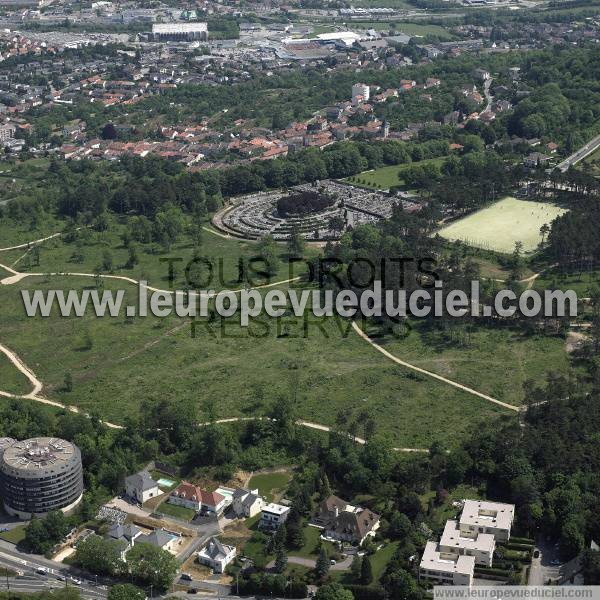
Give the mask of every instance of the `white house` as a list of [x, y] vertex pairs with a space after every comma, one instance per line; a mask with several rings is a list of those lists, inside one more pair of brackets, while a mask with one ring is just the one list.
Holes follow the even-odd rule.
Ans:
[[253, 517], [261, 511], [264, 505], [264, 500], [258, 493], [258, 489], [253, 490], [249, 490], [241, 488], [237, 488], [234, 492], [232, 506], [236, 516], [248, 518]]
[[259, 527], [266, 529], [277, 529], [280, 525], [286, 521], [290, 511], [290, 508], [285, 506], [274, 503], [269, 503], [263, 506]]
[[169, 503], [191, 509], [198, 512], [210, 513], [220, 515], [226, 507], [227, 502], [224, 496], [216, 492], [208, 492], [191, 483], [183, 481], [170, 495], [168, 501]]
[[141, 471], [141, 472], [127, 477], [125, 480], [125, 487], [126, 495], [131, 498], [142, 504], [151, 498], [158, 496], [161, 492], [158, 485], [146, 471]]
[[211, 537], [205, 547], [198, 552], [198, 560], [200, 563], [209, 567], [216, 573], [223, 573], [226, 567], [236, 556], [236, 547], [222, 544], [216, 537]]
[[199, 512], [201, 508], [202, 502], [201, 496], [202, 491], [199, 487], [184, 481], [174, 490], [170, 493], [168, 500], [169, 503], [193, 510]]

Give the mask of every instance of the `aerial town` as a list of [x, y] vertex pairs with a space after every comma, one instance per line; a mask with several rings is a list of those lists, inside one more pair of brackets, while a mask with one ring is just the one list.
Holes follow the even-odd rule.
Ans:
[[0, 600], [144, 600], [149, 598], [371, 600], [430, 600], [461, 591], [497, 599], [505, 586], [523, 595], [556, 591], [584, 598], [587, 586], [600, 586], [600, 24], [600, 0], [151, 0], [0, 0], [0, 425]]

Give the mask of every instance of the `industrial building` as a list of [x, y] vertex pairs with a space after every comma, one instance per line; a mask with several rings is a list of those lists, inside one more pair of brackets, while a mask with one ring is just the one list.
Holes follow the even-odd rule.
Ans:
[[195, 22], [191, 23], [174, 23], [152, 24], [152, 36], [155, 41], [193, 41], [197, 40], [204, 41], [208, 41], [208, 31], [206, 22]]
[[66, 513], [75, 508], [82, 498], [83, 490], [83, 479], [81, 453], [75, 445], [67, 441], [56, 438], [40, 437], [18, 442], [5, 437], [0, 440], [0, 491], [6, 512], [10, 515], [29, 520], [33, 515], [42, 516], [53, 510], [61, 510]]

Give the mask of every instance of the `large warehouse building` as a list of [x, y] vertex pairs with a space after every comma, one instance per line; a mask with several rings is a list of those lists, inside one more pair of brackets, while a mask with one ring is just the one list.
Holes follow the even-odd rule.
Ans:
[[193, 41], [197, 40], [208, 41], [208, 31], [206, 22], [194, 22], [192, 23], [175, 23], [153, 24], [152, 29], [152, 35], [155, 41]]
[[83, 477], [80, 451], [75, 445], [62, 439], [42, 437], [18, 442], [7, 437], [0, 439], [0, 493], [7, 513], [27, 520], [33, 515], [42, 516], [53, 510], [61, 510], [66, 513], [75, 508], [82, 498], [83, 490]]

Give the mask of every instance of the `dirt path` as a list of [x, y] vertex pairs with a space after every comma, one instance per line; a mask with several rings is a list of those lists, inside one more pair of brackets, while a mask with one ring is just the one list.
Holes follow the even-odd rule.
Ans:
[[452, 386], [463, 391], [505, 408], [517, 412], [521, 412], [521, 408], [501, 401], [454, 381], [406, 362], [398, 358], [373, 341], [354, 321], [351, 326], [359, 336], [373, 347], [395, 363]]
[[[32, 391], [25, 395], [19, 395], [6, 392], [0, 390], [0, 396], [10, 398], [32, 400], [44, 404], [49, 405], [83, 415], [87, 417], [89, 415], [77, 407], [72, 405], [68, 405], [45, 398], [41, 394], [43, 387], [42, 383], [28, 366], [21, 360], [19, 356], [4, 345], [0, 344], [0, 351], [5, 354], [14, 366], [29, 380], [32, 385]], [[247, 421], [268, 419], [268, 417], [256, 416], [258, 417], [234, 417], [218, 419], [215, 423], [222, 424]], [[307, 421], [298, 420], [297, 425], [326, 432], [330, 432], [331, 428], [327, 426]], [[404, 448], [394, 448], [395, 451], [408, 452], [428, 452], [428, 449]], [[103, 424], [112, 429], [123, 429], [123, 426], [106, 421], [102, 421]], [[366, 441], [360, 438], [353, 438], [357, 443], [365, 445]], [[199, 427], [207, 426], [210, 423], [197, 423]]]
[[59, 232], [40, 239], [27, 242], [22, 244], [4, 248], [0, 248], [0, 252], [22, 249], [23, 248], [28, 248], [33, 245], [39, 244], [51, 239], [61, 236], [63, 232]]

